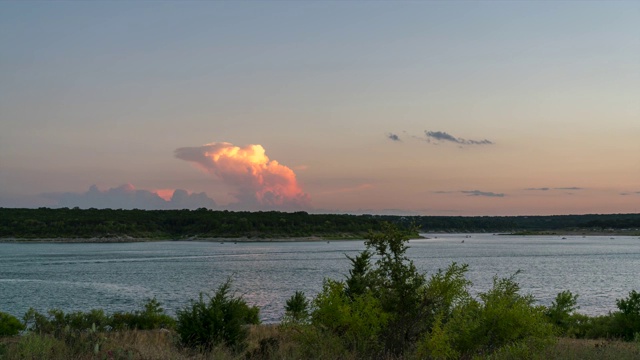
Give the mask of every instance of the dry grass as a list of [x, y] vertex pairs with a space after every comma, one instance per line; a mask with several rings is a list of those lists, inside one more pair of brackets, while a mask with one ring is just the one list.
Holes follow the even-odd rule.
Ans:
[[596, 340], [578, 339], [560, 338], [557, 343], [549, 347], [541, 354], [535, 357], [541, 359], [586, 360], [592, 359], [595, 360], [636, 360], [640, 359], [640, 343], [608, 340]]
[[[182, 348], [178, 343], [176, 334], [168, 331], [125, 331], [101, 334], [97, 337], [82, 339], [86, 342], [76, 347], [49, 336], [29, 335], [10, 338], [0, 338], [0, 360], [34, 359], [107, 360], [131, 360], [135, 359], [146, 360], [180, 360], [184, 359], [205, 360], [213, 359], [220, 360], [229, 360], [252, 359], [258, 360], [277, 359], [354, 359], [356, 355], [344, 351], [331, 339], [322, 338], [320, 334], [291, 331], [284, 331], [277, 325], [251, 326], [246, 350], [239, 353], [234, 353], [222, 347], [216, 348], [208, 352], [196, 351]], [[640, 360], [640, 343], [603, 340], [582, 340], [563, 338], [536, 354], [530, 354], [530, 359], [603, 360]], [[98, 353], [93, 352], [95, 344], [90, 341], [101, 343]], [[496, 358], [505, 359], [515, 358], [507, 353]]]

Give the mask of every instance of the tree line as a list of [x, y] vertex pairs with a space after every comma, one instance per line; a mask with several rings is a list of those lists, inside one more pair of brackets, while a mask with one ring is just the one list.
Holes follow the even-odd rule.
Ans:
[[195, 210], [143, 210], [58, 208], [54, 209], [46, 208], [30, 209], [0, 208], [0, 238], [74, 238], [121, 237], [163, 239], [182, 239], [194, 237], [235, 237], [266, 238], [319, 236], [329, 238], [363, 238], [370, 230], [379, 231], [383, 222], [413, 227], [426, 232], [528, 232], [558, 230], [604, 230], [608, 229], [640, 231], [640, 214], [532, 216], [402, 216], [380, 215], [312, 214], [303, 211], [295, 212], [263, 211], [256, 212], [211, 210], [203, 208]]

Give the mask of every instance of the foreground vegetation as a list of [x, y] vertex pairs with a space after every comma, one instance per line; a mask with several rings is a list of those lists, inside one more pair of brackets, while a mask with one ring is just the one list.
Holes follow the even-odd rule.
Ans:
[[[249, 326], [245, 351], [235, 352], [222, 346], [207, 350], [194, 350], [180, 346], [176, 341], [176, 336], [174, 332], [132, 330], [104, 333], [101, 338], [101, 347], [97, 353], [90, 349], [80, 350], [82, 346], [69, 344], [63, 340], [46, 335], [29, 334], [18, 338], [0, 338], [0, 359], [7, 360], [37, 359], [58, 360], [111, 359], [115, 360], [146, 359], [162, 360], [203, 359], [231, 360], [250, 359], [260, 360], [273, 359], [305, 359], [309, 352], [304, 350], [293, 334], [277, 326]], [[640, 356], [639, 344], [612, 340], [586, 340], [567, 338], [560, 338], [536, 353], [532, 353], [522, 359], [536, 360], [555, 359], [588, 360], [637, 360]], [[358, 355], [345, 352], [336, 353], [329, 349], [309, 358], [313, 359], [329, 359], [331, 355], [336, 355], [335, 359], [358, 359]], [[521, 359], [522, 358], [502, 353], [483, 358], [490, 359]], [[420, 359], [416, 356], [405, 355], [404, 359]], [[382, 359], [396, 359], [388, 356]]]
[[170, 239], [179, 240], [203, 238], [245, 237], [255, 239], [291, 238], [316, 236], [328, 239], [364, 238], [369, 230], [380, 231], [384, 221], [405, 226], [411, 225], [422, 231], [441, 232], [504, 232], [526, 234], [574, 233], [579, 234], [604, 233], [620, 233], [628, 235], [640, 235], [640, 214], [590, 215], [483, 217], [441, 216], [406, 216], [311, 214], [302, 211], [291, 213], [273, 211], [261, 212], [243, 212], [215, 211], [202, 208], [197, 210], [160, 210], [156, 211], [64, 208], [16, 209], [0, 208], [0, 238], [38, 239], [57, 238], [93, 238], [129, 240], [140, 239]]
[[406, 254], [408, 233], [390, 224], [383, 224], [381, 232], [371, 233], [366, 242], [366, 250], [351, 259], [351, 270], [344, 280], [326, 279], [321, 292], [310, 300], [301, 292], [295, 292], [286, 303], [284, 319], [278, 326], [259, 325], [259, 309], [251, 306], [231, 291], [231, 279], [224, 283], [211, 295], [204, 294], [177, 312], [176, 318], [168, 316], [155, 299], [149, 300], [140, 311], [107, 315], [100, 310], [68, 313], [53, 309], [44, 315], [31, 308], [21, 321], [7, 314], [0, 314], [0, 336], [5, 336], [0, 346], [0, 359], [265, 359], [578, 359], [636, 359], [640, 357], [640, 294], [632, 290], [627, 298], [616, 300], [618, 311], [603, 316], [589, 317], [576, 313], [578, 296], [567, 291], [560, 293], [550, 307], [537, 305], [533, 296], [521, 293], [516, 274], [503, 278], [495, 277], [492, 288], [474, 297], [469, 293], [470, 281], [466, 279], [467, 266], [454, 263], [429, 277], [418, 271]]

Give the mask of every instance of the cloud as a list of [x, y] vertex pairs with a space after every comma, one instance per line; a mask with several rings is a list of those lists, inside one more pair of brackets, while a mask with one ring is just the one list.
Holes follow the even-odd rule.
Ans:
[[632, 195], [640, 195], [640, 191], [637, 191], [633, 192], [623, 192], [619, 194], [623, 196]]
[[400, 142], [402, 141], [398, 135], [393, 133], [388, 133], [387, 136], [387, 138], [391, 140], [396, 142]]
[[101, 208], [122, 209], [143, 209], [148, 210], [179, 209], [216, 208], [216, 203], [204, 193], [190, 193], [185, 190], [179, 189], [174, 190], [169, 198], [168, 194], [168, 189], [164, 189], [160, 193], [147, 190], [136, 190], [132, 184], [126, 184], [121, 186], [102, 191], [98, 189], [97, 185], [92, 185], [87, 192], [81, 193], [52, 193], [42, 194], [43, 197], [55, 200], [59, 207]]
[[265, 153], [265, 149], [260, 145], [250, 145], [239, 147], [227, 142], [220, 142], [194, 147], [183, 147], [175, 150], [175, 156], [179, 159], [194, 163], [201, 169], [213, 175], [227, 185], [234, 189], [233, 195], [238, 201], [231, 205], [240, 208], [294, 210], [310, 208], [310, 196], [303, 192], [297, 181], [296, 176], [292, 169], [268, 158]]
[[527, 188], [523, 190], [530, 191], [543, 191], [562, 190], [584, 190], [584, 188], [578, 187], [556, 187], [552, 188], [546, 187], [542, 187], [538, 188]]
[[439, 131], [429, 131], [425, 130], [426, 140], [428, 143], [432, 140], [446, 142], [451, 142], [462, 145], [491, 145], [495, 144], [491, 141], [486, 139], [482, 140], [469, 140], [461, 138], [457, 138], [445, 132]]
[[504, 197], [505, 195], [504, 193], [484, 192], [485, 191], [475, 190], [464, 190], [459, 192], [469, 195], [467, 196], [474, 196], [493, 197]]
[[489, 192], [477, 190], [461, 190], [457, 191], [432, 191], [432, 193], [437, 194], [443, 194], [462, 193], [467, 195], [468, 196], [474, 196], [495, 197], [502, 197], [507, 196], [503, 193], [499, 193]]

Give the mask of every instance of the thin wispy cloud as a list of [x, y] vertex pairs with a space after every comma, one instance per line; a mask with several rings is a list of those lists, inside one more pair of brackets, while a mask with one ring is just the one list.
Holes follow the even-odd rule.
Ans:
[[449, 142], [461, 145], [492, 145], [495, 144], [491, 141], [486, 139], [480, 140], [467, 139], [456, 137], [446, 132], [440, 131], [431, 131], [425, 130], [426, 141], [429, 142], [433, 141], [442, 142]]
[[396, 142], [400, 142], [402, 141], [398, 135], [393, 133], [388, 133], [387, 136], [388, 139], [393, 141]]
[[464, 190], [459, 192], [466, 194], [469, 196], [494, 197], [503, 197], [506, 195], [503, 193], [497, 193], [484, 191], [476, 190]]
[[619, 194], [623, 196], [634, 195], [640, 195], [640, 191], [637, 191], [633, 192], [623, 192]]
[[448, 191], [444, 191], [440, 190], [438, 191], [432, 191], [432, 193], [437, 194], [451, 194], [460, 193], [464, 194], [468, 196], [489, 197], [504, 197], [507, 195], [503, 193], [497, 193], [488, 191], [472, 190], [464, 190]]
[[386, 138], [392, 141], [402, 141], [398, 135], [393, 133], [388, 133]]
[[530, 188], [526, 188], [523, 190], [528, 191], [543, 191], [562, 190], [584, 190], [585, 188], [573, 186], [574, 187], [556, 187], [552, 188], [548, 187]]

